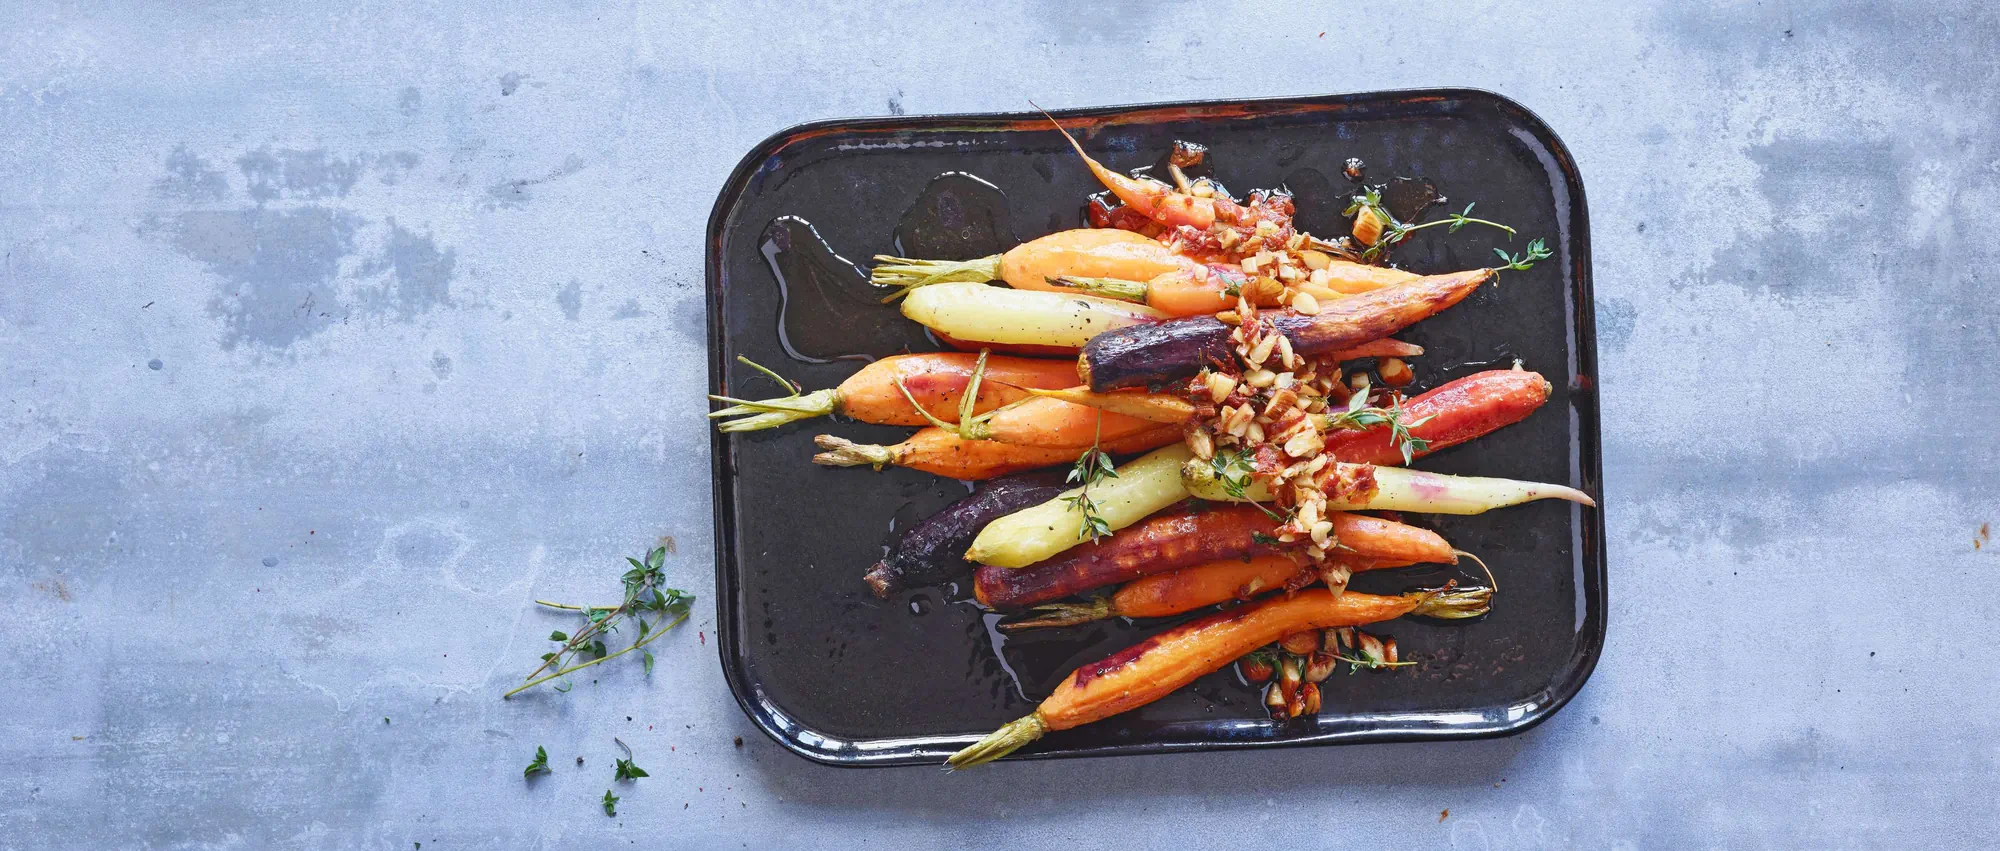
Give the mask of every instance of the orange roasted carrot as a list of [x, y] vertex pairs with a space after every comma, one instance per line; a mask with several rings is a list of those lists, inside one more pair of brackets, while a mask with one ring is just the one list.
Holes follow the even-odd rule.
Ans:
[[1130, 231], [1083, 228], [1056, 232], [1021, 244], [1002, 254], [962, 261], [941, 261], [878, 255], [870, 275], [871, 283], [894, 290], [891, 300], [916, 288], [937, 283], [1002, 281], [1015, 289], [1060, 290], [1051, 280], [1063, 276], [1098, 277], [1142, 282], [1167, 273], [1200, 265], [1197, 261], [1176, 253], [1157, 240]]
[[1331, 356], [1333, 360], [1342, 361], [1386, 357], [1406, 358], [1420, 356], [1424, 353], [1424, 349], [1420, 346], [1389, 338], [1384, 338], [1338, 351]]
[[[1418, 423], [1408, 428], [1411, 436], [1424, 442], [1424, 447], [1413, 454], [1419, 457], [1471, 440], [1526, 418], [1547, 400], [1552, 387], [1541, 375], [1520, 369], [1487, 371], [1465, 376], [1403, 402], [1403, 422]], [[1405, 459], [1386, 424], [1363, 431], [1338, 431], [1326, 435], [1326, 451], [1342, 462], [1384, 465], [1402, 465]]]
[[1059, 400], [1071, 404], [1090, 407], [1154, 422], [1182, 424], [1194, 415], [1194, 407], [1188, 400], [1169, 393], [1150, 393], [1138, 388], [1104, 393], [1092, 393], [1086, 385], [1071, 388], [1053, 389], [1034, 388], [1027, 391], [1034, 396]]
[[[909, 401], [913, 398], [934, 417], [955, 422], [964, 392], [976, 367], [977, 354], [956, 352], [892, 355], [869, 364], [834, 388], [755, 402], [714, 395], [709, 398], [733, 405], [708, 415], [712, 418], [737, 417], [719, 424], [724, 432], [750, 431], [776, 427], [798, 420], [837, 413], [865, 422], [886, 425], [925, 425], [928, 421]], [[983, 382], [974, 413], [984, 413], [1028, 397], [1030, 389], [1071, 387], [1077, 383], [1074, 363], [1007, 356], [989, 356], [985, 362]], [[898, 387], [899, 380], [911, 395], [906, 398]]]
[[1308, 279], [1309, 284], [1343, 294], [1359, 294], [1414, 280], [1421, 276], [1403, 270], [1336, 259], [1327, 261], [1322, 275], [1316, 270]]
[[[814, 463], [829, 466], [901, 466], [960, 480], [981, 480], [1045, 466], [1075, 462], [1078, 449], [1029, 447], [984, 440], [967, 440], [948, 428], [923, 428], [901, 443], [888, 446], [860, 444], [830, 435], [818, 435], [814, 442], [825, 451], [813, 457]], [[1103, 450], [1117, 455], [1151, 450], [1180, 440], [1180, 428], [1156, 425], [1150, 430], [1103, 442]]]
[[1353, 592], [1336, 595], [1325, 589], [1313, 589], [1219, 612], [1163, 632], [1111, 656], [1078, 668], [1031, 714], [1009, 724], [946, 760], [949, 768], [963, 769], [998, 759], [1038, 739], [1048, 731], [1073, 728], [1146, 705], [1264, 645], [1296, 632], [1375, 623], [1412, 613], [1435, 618], [1467, 618], [1484, 614], [1490, 606], [1490, 588], [1446, 588], [1387, 597]]
[[[1008, 632], [1045, 627], [1070, 626], [1113, 617], [1143, 618], [1166, 617], [1225, 602], [1250, 599], [1260, 594], [1296, 582], [1302, 586], [1313, 569], [1286, 555], [1265, 555], [1246, 560], [1230, 558], [1130, 581], [1113, 594], [1081, 603], [1054, 603], [1036, 607], [1030, 620], [1000, 623], [1000, 630]], [[1330, 563], [1354, 572], [1404, 566], [1408, 563], [1351, 557], [1331, 558]]]
[[963, 437], [1031, 447], [1068, 449], [1072, 455], [1099, 442], [1119, 439], [1158, 428], [1161, 423], [1048, 398], [1035, 397], [995, 410], [985, 417], [959, 425], [958, 430]]
[[[1165, 513], [1118, 531], [1101, 541], [1077, 546], [1058, 557], [1024, 568], [982, 567], [975, 573], [974, 590], [978, 602], [992, 609], [1016, 609], [1050, 602], [1105, 586], [1219, 560], [1274, 553], [1291, 547], [1273, 537], [1277, 522], [1254, 506], [1235, 505], [1202, 510]], [[1457, 557], [1448, 542], [1434, 532], [1383, 518], [1336, 511], [1326, 516], [1346, 556], [1406, 563], [1433, 562], [1455, 564]]]

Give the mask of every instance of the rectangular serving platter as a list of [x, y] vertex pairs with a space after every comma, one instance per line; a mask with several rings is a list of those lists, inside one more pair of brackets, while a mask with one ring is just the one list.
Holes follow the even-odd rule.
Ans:
[[[1123, 648], [1172, 623], [1119, 621], [1003, 638], [969, 598], [969, 583], [875, 599], [860, 579], [900, 528], [966, 495], [965, 484], [909, 470], [827, 469], [810, 464], [813, 434], [830, 433], [865, 443], [895, 443], [911, 431], [825, 418], [770, 431], [712, 437], [719, 644], [724, 674], [739, 704], [759, 728], [796, 754], [836, 766], [934, 764], [998, 726], [1028, 713], [1073, 667]], [[1396, 265], [1425, 274], [1494, 264], [1494, 248], [1520, 251], [1529, 238], [1543, 237], [1556, 255], [1530, 271], [1506, 273], [1463, 303], [1397, 336], [1426, 347], [1412, 392], [1517, 360], [1552, 381], [1550, 402], [1524, 422], [1417, 462], [1423, 470], [1561, 482], [1601, 496], [1600, 438], [1587, 217], [1579, 171], [1555, 133], [1520, 104], [1486, 91], [1446, 89], [1077, 109], [1054, 113], [1098, 159], [1121, 172], [1156, 163], [1177, 138], [1207, 145], [1214, 176], [1235, 191], [1282, 186], [1296, 194], [1300, 230], [1337, 237], [1353, 186], [1340, 173], [1349, 157], [1365, 161], [1370, 184], [1405, 175], [1434, 181], [1452, 211], [1476, 201], [1478, 215], [1515, 226], [1517, 239], [1491, 229], [1426, 229], [1396, 251]], [[1083, 199], [1101, 188], [1041, 113], [824, 120], [780, 131], [750, 150], [723, 187], [709, 222], [706, 266], [711, 384], [729, 395], [763, 397], [778, 391], [735, 360], [743, 355], [813, 389], [836, 386], [867, 358], [936, 346], [863, 284], [855, 261], [881, 253], [955, 260], [999, 252], [1019, 241], [1083, 224]], [[1606, 599], [1603, 512], [1550, 500], [1472, 517], [1411, 516], [1492, 565], [1502, 585], [1492, 614], [1468, 625], [1399, 620], [1377, 625], [1421, 665], [1329, 679], [1318, 717], [1277, 723], [1265, 716], [1258, 693], [1225, 668], [1144, 709], [1046, 737], [1019, 758], [1487, 737], [1519, 733], [1548, 718], [1576, 694], [1593, 669], [1605, 636]], [[1437, 566], [1358, 575], [1355, 590], [1389, 594], [1467, 574]]]

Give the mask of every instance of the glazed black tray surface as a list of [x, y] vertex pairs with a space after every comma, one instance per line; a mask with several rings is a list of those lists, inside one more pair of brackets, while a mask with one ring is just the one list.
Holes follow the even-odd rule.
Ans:
[[[798, 754], [835, 765], [930, 764], [1030, 710], [1074, 667], [1127, 646], [1166, 624], [1115, 621], [1001, 638], [962, 586], [916, 590], [878, 601], [860, 579], [898, 529], [966, 495], [966, 484], [910, 470], [827, 469], [810, 464], [813, 434], [834, 433], [860, 442], [895, 443], [911, 431], [825, 418], [772, 431], [713, 437], [719, 644], [725, 674], [741, 706], [761, 729]], [[1561, 482], [1600, 494], [1599, 435], [1586, 216], [1580, 175], [1550, 128], [1512, 100], [1465, 89], [1058, 111], [1097, 158], [1119, 171], [1155, 163], [1177, 138], [1207, 144], [1213, 174], [1233, 191], [1282, 186], [1296, 194], [1299, 228], [1326, 236], [1346, 231], [1341, 212], [1355, 188], [1340, 173], [1350, 156], [1366, 162], [1370, 184], [1403, 175], [1434, 180], [1451, 211], [1476, 201], [1476, 215], [1516, 226], [1519, 239], [1488, 229], [1428, 229], [1397, 250], [1396, 265], [1425, 274], [1494, 264], [1494, 247], [1517, 251], [1540, 236], [1557, 255], [1528, 272], [1508, 272], [1460, 305], [1397, 336], [1425, 347], [1414, 391], [1519, 359], [1555, 386], [1548, 404], [1524, 422], [1418, 462], [1426, 470]], [[1083, 199], [1102, 189], [1040, 113], [820, 121], [780, 132], [750, 151], [723, 189], [710, 222], [707, 264], [712, 383], [732, 396], [769, 397], [776, 388], [733, 361], [742, 354], [814, 389], [836, 386], [868, 357], [937, 346], [866, 287], [853, 263], [879, 253], [955, 260], [999, 252], [1022, 240], [1082, 225]], [[1493, 565], [1503, 585], [1492, 614], [1469, 625], [1397, 620], [1376, 626], [1421, 665], [1329, 679], [1318, 718], [1272, 723], [1251, 688], [1227, 668], [1138, 711], [1047, 737], [1020, 755], [1030, 757], [1505, 735], [1527, 729], [1562, 707], [1587, 679], [1603, 642], [1606, 612], [1602, 512], [1548, 500], [1473, 517], [1412, 516]], [[1354, 589], [1388, 594], [1466, 574], [1436, 566], [1358, 575]]]

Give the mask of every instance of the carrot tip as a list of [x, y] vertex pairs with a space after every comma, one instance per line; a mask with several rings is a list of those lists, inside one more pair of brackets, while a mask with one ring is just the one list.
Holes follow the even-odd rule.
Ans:
[[878, 471], [893, 461], [893, 451], [884, 446], [859, 444], [831, 435], [817, 435], [814, 444], [827, 451], [814, 455], [813, 462], [820, 465], [845, 467], [869, 465]]
[[997, 627], [1004, 633], [1011, 633], [1024, 630], [1051, 627], [1067, 627], [1101, 620], [1111, 617], [1113, 613], [1109, 599], [1100, 597], [1088, 603], [1061, 603], [1039, 606], [1028, 612], [1035, 617], [1028, 620], [1001, 623]]

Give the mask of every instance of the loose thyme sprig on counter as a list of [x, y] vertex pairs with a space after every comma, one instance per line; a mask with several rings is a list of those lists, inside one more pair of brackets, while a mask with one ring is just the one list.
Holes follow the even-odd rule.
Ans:
[[[631, 568], [621, 576], [625, 596], [618, 606], [579, 606], [536, 600], [537, 605], [583, 613], [587, 624], [573, 635], [552, 631], [548, 639], [562, 643], [557, 650], [541, 655], [542, 663], [527, 676], [527, 682], [503, 694], [503, 699], [535, 686], [642, 648], [688, 618], [695, 596], [664, 585], [663, 569], [666, 547], [658, 547], [648, 552], [644, 560], [626, 558]], [[610, 653], [603, 638], [626, 620], [636, 623], [637, 637], [630, 646]], [[650, 675], [655, 662], [651, 650], [644, 650], [644, 670]], [[558, 692], [568, 692], [571, 686], [565, 682], [555, 687]]]

